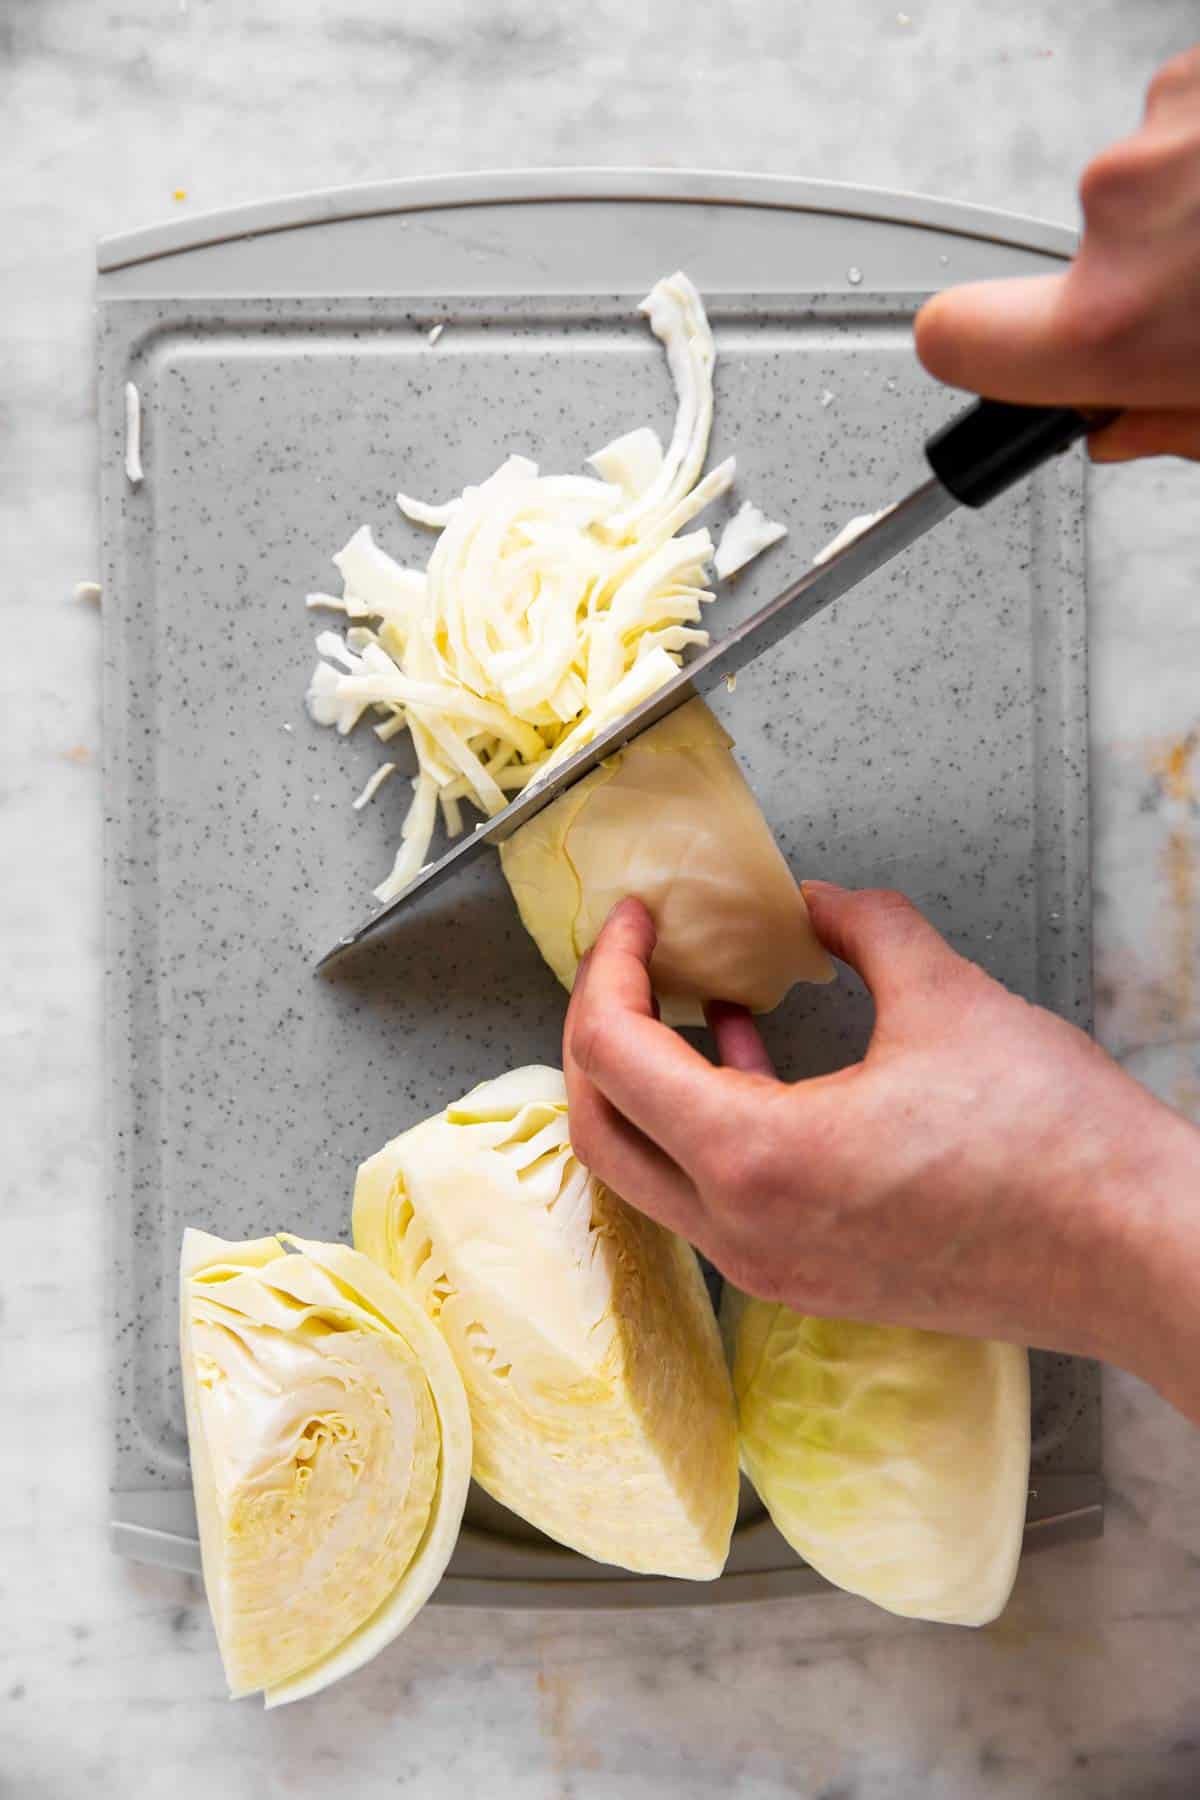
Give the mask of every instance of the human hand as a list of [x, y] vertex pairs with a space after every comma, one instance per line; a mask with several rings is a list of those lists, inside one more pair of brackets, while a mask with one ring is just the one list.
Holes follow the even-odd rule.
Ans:
[[714, 1006], [709, 1015], [723, 1067], [716, 1067], [657, 1020], [647, 970], [655, 929], [640, 901], [622, 901], [580, 969], [566, 1021], [564, 1051], [572, 1140], [582, 1161], [624, 1198], [693, 1242], [736, 1286], [803, 1311], [1007, 1339], [1103, 1357], [1146, 1375], [1180, 1406], [1200, 1416], [1200, 1133], [1145, 1091], [1079, 1030], [1016, 997], [955, 951], [901, 895], [809, 883], [803, 888], [816, 930], [831, 952], [858, 970], [876, 1001], [876, 1026], [864, 1061], [829, 1076], [793, 1083], [778, 1081], [751, 1018], [741, 1009]]
[[1200, 45], [1164, 64], [1150, 84], [1144, 122], [1134, 134], [1103, 151], [1086, 168], [1079, 189], [1086, 224], [1080, 249], [1066, 274], [987, 281], [945, 290], [917, 313], [916, 350], [929, 372], [949, 384], [1009, 402], [1124, 409], [1119, 419], [1089, 437], [1090, 454], [1099, 462], [1165, 454], [1200, 459]]

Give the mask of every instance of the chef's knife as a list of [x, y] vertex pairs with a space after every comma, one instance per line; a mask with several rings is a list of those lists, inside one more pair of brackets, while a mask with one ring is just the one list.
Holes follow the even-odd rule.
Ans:
[[954, 417], [927, 440], [925, 450], [932, 477], [813, 567], [734, 630], [687, 663], [676, 676], [630, 712], [601, 729], [585, 748], [521, 792], [505, 809], [460, 838], [440, 859], [426, 867], [402, 892], [344, 938], [316, 965], [324, 970], [365, 940], [378, 936], [412, 899], [439, 886], [487, 846], [498, 846], [596, 766], [676, 708], [732, 676], [921, 537], [960, 505], [978, 508], [1085, 435], [1108, 422], [1115, 414], [1083, 414], [1067, 408], [1038, 408], [981, 400]]

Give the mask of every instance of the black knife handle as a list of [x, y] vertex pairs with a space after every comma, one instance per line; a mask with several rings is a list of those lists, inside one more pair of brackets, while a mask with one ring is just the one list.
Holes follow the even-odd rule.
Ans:
[[928, 463], [943, 486], [962, 504], [976, 508], [982, 506], [1055, 455], [1117, 416], [1116, 411], [1085, 413], [1069, 408], [1026, 406], [981, 399], [949, 421], [927, 440], [925, 450]]

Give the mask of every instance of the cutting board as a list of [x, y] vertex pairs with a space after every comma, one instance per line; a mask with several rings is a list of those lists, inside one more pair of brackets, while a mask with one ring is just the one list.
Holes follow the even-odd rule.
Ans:
[[[788, 180], [580, 173], [400, 183], [282, 202], [114, 240], [100, 249], [99, 325], [106, 713], [109, 1106], [116, 1409], [112, 1526], [120, 1551], [179, 1567], [198, 1568], [176, 1347], [176, 1257], [186, 1224], [238, 1238], [286, 1227], [316, 1238], [346, 1238], [355, 1165], [397, 1132], [508, 1066], [558, 1059], [564, 997], [522, 930], [493, 859], [415, 907], [393, 940], [350, 961], [337, 981], [314, 978], [314, 959], [363, 914], [391, 858], [409, 788], [397, 778], [360, 814], [349, 803], [384, 754], [369, 731], [345, 741], [310, 724], [303, 706], [316, 621], [303, 596], [337, 582], [328, 559], [363, 521], [401, 562], [425, 558], [432, 541], [398, 515], [396, 489], [442, 498], [520, 450], [551, 471], [578, 471], [587, 452], [642, 423], [668, 435], [674, 406], [664, 357], [634, 309], [655, 278], [681, 265], [704, 293], [719, 349], [712, 459], [737, 452], [737, 492], [788, 523], [789, 537], [728, 586], [706, 621], [719, 633], [789, 580], [850, 515], [880, 507], [922, 478], [921, 440], [956, 404], [914, 362], [910, 319], [924, 294], [952, 280], [1054, 270], [1074, 248], [1070, 233], [965, 207]], [[744, 675], [716, 708], [796, 874], [905, 889], [956, 944], [1019, 992], [1085, 1024], [1089, 1013], [1086, 631], [1080, 458], [1071, 455], [980, 515], [959, 516]], [[561, 1550], [477, 1492], [440, 1598], [483, 1605], [619, 1607], [775, 1597], [821, 1587], [746, 1492], [727, 1575], [711, 1585], [632, 1577]], [[1100, 1529], [1097, 1372], [1068, 1358], [1037, 1356], [1028, 1546]], [[798, 990], [766, 1025], [784, 1074], [827, 1071], [861, 1054], [870, 1028], [870, 1001], [848, 974], [831, 989]], [[140, 394], [142, 482], [126, 474], [126, 383]]]

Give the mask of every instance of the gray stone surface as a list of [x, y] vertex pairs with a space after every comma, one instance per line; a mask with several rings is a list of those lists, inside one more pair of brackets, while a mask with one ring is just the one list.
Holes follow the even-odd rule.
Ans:
[[[1108, 1536], [1030, 1562], [1002, 1621], [976, 1635], [910, 1625], [835, 1594], [761, 1610], [579, 1620], [427, 1612], [400, 1644], [346, 1686], [283, 1715], [228, 1707], [198, 1584], [111, 1560], [103, 1536], [108, 1455], [106, 1233], [101, 1170], [98, 621], [71, 590], [98, 570], [89, 300], [94, 237], [182, 211], [313, 186], [448, 168], [590, 162], [749, 167], [927, 190], [1067, 218], [1085, 157], [1135, 121], [1152, 67], [1195, 32], [1193, 5], [914, 5], [910, 20], [886, 5], [615, 6], [298, 4], [254, 10], [222, 5], [11, 0], [0, 19], [0, 166], [4, 167], [0, 539], [8, 549], [0, 717], [4, 755], [3, 1080], [5, 1439], [0, 1531], [7, 1628], [0, 1652], [0, 1789], [32, 1800], [218, 1791], [233, 1797], [317, 1793], [579, 1797], [840, 1795], [950, 1797], [1188, 1795], [1200, 1786], [1194, 1679], [1200, 1640], [1197, 1438], [1152, 1393], [1119, 1374], [1107, 1380]], [[1091, 528], [1094, 826], [1100, 1033], [1134, 1071], [1182, 1106], [1200, 1098], [1196, 797], [1190, 775], [1200, 643], [1196, 471], [1152, 463], [1096, 480]]]

